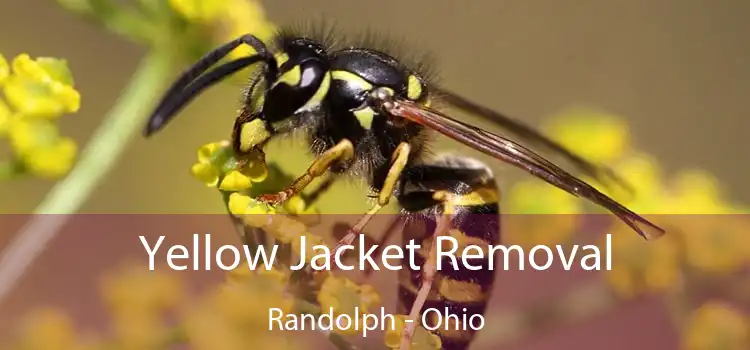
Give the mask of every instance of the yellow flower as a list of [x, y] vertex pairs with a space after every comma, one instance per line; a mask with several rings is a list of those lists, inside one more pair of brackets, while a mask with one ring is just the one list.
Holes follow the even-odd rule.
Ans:
[[[201, 304], [200, 306], [193, 308], [186, 312], [184, 319], [185, 334], [189, 348], [199, 350], [212, 350], [216, 349], [229, 350], [238, 350], [247, 348], [247, 343], [251, 340], [246, 335], [249, 331], [241, 332], [234, 328], [228, 321], [224, 319], [208, 305]], [[246, 299], [241, 305], [249, 302]]]
[[277, 285], [281, 288], [286, 285], [289, 281], [290, 276], [287, 271], [283, 271], [276, 269], [262, 269], [256, 271], [257, 278], [256, 276], [257, 281], [261, 282], [265, 282]]
[[283, 208], [284, 206], [285, 211], [291, 214], [300, 214], [305, 212], [306, 208], [306, 204], [304, 200], [299, 196], [294, 196], [288, 200], [283, 203]]
[[[209, 187], [215, 187], [218, 185], [220, 190], [233, 192], [249, 189], [254, 182], [262, 182], [267, 176], [267, 170], [262, 154], [251, 154], [243, 158], [242, 161], [235, 159], [230, 143], [227, 141], [209, 143], [202, 146], [198, 149], [197, 154], [198, 161], [191, 166], [191, 174]], [[217, 182], [222, 179], [221, 185]]]
[[230, 146], [229, 142], [213, 142], [203, 145], [198, 149], [197, 154], [198, 162], [193, 164], [191, 168], [191, 174], [209, 187], [217, 187], [219, 178], [223, 175], [222, 168], [227, 161], [228, 153]]
[[68, 173], [72, 167], [76, 158], [77, 150], [77, 145], [71, 138], [63, 137], [53, 146], [40, 148], [27, 156], [25, 160], [26, 167], [32, 173], [40, 177], [47, 178], [55, 178], [60, 177]]
[[269, 313], [269, 308], [278, 308], [285, 313], [291, 313], [294, 305], [294, 300], [285, 294], [286, 282], [288, 277], [280, 271], [260, 269], [250, 273], [247, 278], [227, 283], [220, 287], [218, 291], [210, 296], [209, 301], [212, 309], [232, 324], [240, 326], [245, 329], [252, 328], [267, 330]]
[[[225, 17], [222, 22], [223, 27], [222, 36], [224, 41], [228, 38], [232, 39], [248, 33], [251, 33], [267, 44], [269, 44], [277, 29], [266, 17], [265, 11], [259, 1], [255, 0], [226, 0], [226, 8]], [[242, 45], [230, 53], [230, 58], [240, 58], [254, 53], [252, 49], [246, 45]]]
[[610, 271], [606, 271], [605, 278], [618, 294], [624, 297], [633, 297], [642, 293], [659, 292], [669, 289], [678, 281], [680, 273], [679, 249], [674, 236], [666, 235], [657, 240], [646, 241], [623, 225], [619, 225], [617, 230], [612, 233], [612, 249], [611, 256], [612, 266]]
[[52, 121], [63, 114], [75, 112], [80, 108], [80, 95], [73, 87], [73, 80], [65, 60], [41, 57], [34, 60], [27, 54], [20, 54], [12, 61], [12, 71], [4, 57], [0, 56], [0, 80], [5, 98], [0, 100], [0, 135], [8, 138], [13, 154], [13, 163], [19, 165], [19, 173], [27, 173], [44, 178], [57, 178], [66, 174], [72, 167], [76, 158], [77, 146], [71, 138], [60, 136], [58, 128]]
[[684, 338], [684, 349], [689, 350], [712, 350], [716, 349], [731, 350], [738, 350], [750, 348], [750, 323], [747, 317], [740, 312], [721, 302], [708, 302], [693, 312], [689, 320]]
[[228, 274], [229, 281], [207, 296], [205, 300], [190, 309], [186, 318], [186, 332], [192, 348], [201, 349], [246, 349], [249, 343], [259, 348], [276, 349], [294, 349], [288, 341], [283, 338], [284, 334], [276, 334], [268, 331], [269, 318], [269, 308], [279, 308], [285, 313], [293, 313], [294, 299], [284, 293], [289, 277], [287, 272], [273, 269], [269, 270], [261, 269], [252, 272], [246, 268], [238, 268]]
[[701, 170], [689, 170], [681, 172], [671, 183], [673, 195], [671, 204], [672, 213], [677, 214], [725, 214], [729, 212], [729, 209], [722, 198], [718, 182], [714, 176]]
[[155, 310], [147, 310], [136, 309], [119, 312], [111, 317], [115, 340], [118, 344], [120, 349], [127, 350], [152, 349], [162, 346], [167, 337], [168, 329], [163, 320]]
[[[376, 306], [380, 305], [381, 300], [374, 287], [367, 285], [358, 285], [352, 281], [344, 277], [329, 275], [325, 280], [321, 286], [317, 298], [323, 313], [332, 312], [334, 316], [341, 315], [349, 315], [353, 319], [358, 316], [372, 312]], [[362, 325], [364, 321], [356, 322], [352, 321], [352, 325], [348, 328], [344, 329], [335, 326], [336, 333], [348, 334], [361, 333], [362, 330], [355, 326], [357, 324]]]
[[306, 228], [303, 224], [291, 219], [289, 219], [285, 224], [272, 231], [274, 233], [274, 237], [277, 237], [281, 243], [287, 243], [291, 242], [292, 251], [298, 256], [302, 255], [301, 238], [303, 234], [305, 237], [305, 255], [306, 261], [308, 264], [315, 255], [321, 253], [319, 249], [314, 249], [315, 246], [325, 246], [326, 244], [324, 239], [320, 236], [305, 232]]
[[136, 312], [140, 310], [151, 310], [155, 312], [172, 308], [179, 304], [183, 297], [183, 290], [181, 281], [171, 274], [165, 272], [151, 271], [145, 266], [136, 265], [123, 268], [112, 275], [105, 277], [102, 286], [103, 293], [109, 307], [115, 314], [126, 314]]
[[571, 109], [557, 116], [553, 117], [545, 128], [550, 135], [563, 145], [573, 150], [588, 160], [599, 163], [609, 163], [623, 155], [627, 150], [630, 140], [628, 125], [622, 118], [605, 112], [583, 109]]
[[215, 20], [225, 12], [226, 6], [225, 0], [169, 0], [170, 7], [187, 20], [196, 22], [207, 23]]
[[[421, 326], [417, 326], [413, 334], [410, 350], [438, 350], [442, 348], [442, 341], [437, 335], [428, 331]], [[395, 324], [393, 329], [386, 327], [384, 342], [387, 347], [391, 349], [400, 349], [401, 338], [407, 323], [405, 321], [408, 317], [404, 315], [394, 315], [395, 320]]]
[[10, 70], [8, 62], [2, 54], [0, 54], [0, 85], [2, 85], [7, 77], [10, 75]]
[[544, 182], [537, 180], [528, 180], [517, 183], [513, 186], [508, 193], [506, 199], [508, 213], [515, 214], [575, 214], [581, 212], [580, 201], [566, 192]]
[[617, 162], [613, 168], [613, 171], [622, 176], [634, 190], [634, 195], [627, 193], [619, 186], [613, 186], [602, 190], [634, 211], [640, 214], [650, 214], [669, 213], [669, 207], [665, 203], [667, 196], [662, 178], [663, 175], [656, 159], [646, 154], [636, 152]]
[[731, 272], [743, 268], [750, 259], [750, 238], [747, 231], [748, 224], [744, 217], [739, 215], [697, 215], [687, 216], [683, 215], [672, 220], [678, 222], [672, 227], [680, 227], [674, 234], [679, 234], [683, 237], [686, 261], [692, 267], [711, 273]]
[[35, 175], [48, 178], [53, 178], [61, 176], [67, 173], [73, 165], [77, 152], [77, 146], [72, 139], [60, 136], [57, 127], [49, 121], [41, 119], [35, 119], [25, 118], [11, 121], [9, 135], [11, 146], [16, 154], [22, 161], [27, 169]]
[[147, 348], [153, 348], [165, 341], [168, 329], [163, 318], [165, 312], [174, 309], [183, 299], [183, 290], [181, 282], [173, 275], [165, 272], [151, 271], [145, 266], [138, 265], [124, 266], [106, 277], [102, 284], [103, 295], [110, 311], [114, 333], [117, 341], [124, 349], [133, 350]]
[[710, 174], [697, 170], [688, 170], [680, 173], [674, 180], [670, 181], [669, 195], [662, 204], [671, 215], [667, 217], [660, 217], [669, 227], [671, 234], [681, 236], [684, 245], [686, 262], [691, 266], [706, 272], [729, 272], [742, 267], [750, 255], [750, 238], [745, 231], [746, 224], [744, 218], [738, 215], [731, 215], [734, 210], [721, 195], [721, 190], [717, 180]]
[[[266, 215], [257, 215], [260, 214], [275, 214], [275, 209], [246, 195], [238, 193], [232, 193], [229, 197], [228, 206], [229, 210], [233, 215], [242, 216], [247, 224], [253, 227], [264, 227], [268, 222]], [[256, 217], [264, 216], [265, 218], [260, 218], [259, 221], [254, 221], [251, 217]]]
[[227, 206], [229, 209], [230, 213], [242, 219], [245, 224], [252, 227], [260, 228], [270, 233], [281, 243], [287, 244], [292, 242], [292, 248], [295, 253], [300, 254], [300, 237], [305, 234], [307, 238], [306, 246], [307, 250], [307, 258], [312, 257], [312, 246], [325, 243], [322, 237], [307, 233], [307, 226], [303, 223], [288, 215], [275, 215], [277, 212], [275, 207], [271, 206], [264, 202], [258, 201], [246, 195], [235, 192], [229, 195]]
[[219, 179], [219, 170], [215, 167], [208, 163], [199, 162], [192, 165], [191, 169], [191, 173], [195, 178], [204, 183], [209, 187], [216, 187]]
[[5, 95], [9, 103], [21, 114], [35, 117], [56, 118], [63, 114], [77, 112], [80, 107], [80, 95], [73, 87], [73, 81], [65, 61], [51, 58], [40, 58], [33, 60], [26, 54], [21, 54], [15, 58], [12, 64], [14, 74], [7, 78], [3, 86]]
[[219, 185], [219, 189], [226, 191], [239, 191], [247, 189], [251, 187], [251, 179], [247, 176], [238, 171], [234, 170], [226, 174], [222, 180], [221, 184]]
[[23, 349], [46, 350], [67, 350], [80, 349], [74, 326], [68, 316], [57, 310], [47, 309], [36, 310], [26, 317], [24, 323], [21, 344]]
[[213, 142], [206, 144], [202, 146], [198, 149], [197, 154], [198, 161], [202, 163], [207, 162], [211, 162], [213, 157], [219, 154], [220, 150], [230, 147], [230, 143], [227, 141], [223, 141], [219, 142]]
[[544, 182], [536, 180], [530, 180], [517, 183], [509, 190], [505, 201], [507, 213], [512, 214], [505, 224], [503, 234], [510, 244], [518, 244], [524, 246], [532, 246], [542, 244], [553, 244], [562, 243], [571, 238], [577, 225], [577, 215], [581, 210], [580, 200], [561, 190]]
[[14, 118], [13, 113], [4, 100], [0, 99], [0, 137], [5, 136], [7, 132], [10, 127], [10, 125]]

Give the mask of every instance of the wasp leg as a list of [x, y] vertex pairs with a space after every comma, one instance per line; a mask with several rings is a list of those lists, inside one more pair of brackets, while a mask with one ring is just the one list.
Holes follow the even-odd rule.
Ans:
[[336, 163], [350, 161], [354, 156], [354, 150], [353, 145], [348, 139], [344, 139], [337, 144], [323, 153], [315, 159], [308, 169], [305, 174], [298, 178], [288, 187], [282, 191], [272, 194], [266, 194], [259, 197], [259, 199], [271, 204], [278, 204], [283, 202], [295, 195], [300, 193], [315, 179], [323, 175]]
[[451, 194], [443, 191], [439, 191], [434, 194], [433, 198], [444, 203], [443, 207], [444, 211], [437, 223], [437, 226], [433, 234], [433, 238], [427, 258], [422, 266], [422, 277], [421, 284], [408, 316], [410, 321], [406, 323], [401, 340], [400, 349], [409, 349], [411, 344], [411, 340], [421, 313], [423, 307], [431, 291], [437, 272], [437, 241], [439, 237], [447, 235], [450, 227], [454, 210], [450, 200]]
[[350, 245], [364, 228], [373, 216], [379, 212], [384, 206], [388, 205], [397, 185], [399, 179], [408, 162], [409, 157], [411, 150], [409, 143], [401, 143], [394, 152], [392, 159], [391, 164], [382, 187], [378, 194], [377, 202], [349, 231], [338, 243], [336, 249], [332, 250], [335, 252], [341, 247], [345, 245]]
[[[466, 157], [451, 155], [444, 155], [406, 169], [401, 179], [398, 200], [405, 223], [402, 238], [404, 245], [414, 243], [421, 247], [411, 259], [402, 259], [402, 267], [399, 277], [399, 313], [407, 313], [412, 321], [406, 324], [403, 335], [403, 344], [409, 344], [417, 322], [435, 331], [442, 341], [442, 348], [448, 350], [464, 350], [469, 347], [477, 332], [470, 326], [485, 313], [495, 281], [495, 275], [490, 267], [494, 258], [489, 247], [500, 243], [500, 192], [490, 169], [480, 162]], [[458, 248], [453, 258], [446, 256], [436, 256], [437, 243], [440, 236], [449, 236], [448, 246], [455, 244]], [[482, 255], [465, 255], [464, 247], [476, 247], [482, 251]], [[442, 317], [432, 312], [421, 315], [428, 310], [445, 310]], [[421, 269], [413, 269], [409, 261], [413, 261]]]
[[[401, 216], [398, 216], [392, 220], [391, 223], [382, 235], [376, 242], [377, 247], [372, 255], [374, 259], [378, 259], [384, 248], [385, 244], [392, 236], [397, 230], [402, 223]], [[371, 265], [367, 265], [367, 269], [364, 271], [363, 275], [360, 280], [361, 283], [363, 283], [369, 279], [371, 275], [375, 270]]]

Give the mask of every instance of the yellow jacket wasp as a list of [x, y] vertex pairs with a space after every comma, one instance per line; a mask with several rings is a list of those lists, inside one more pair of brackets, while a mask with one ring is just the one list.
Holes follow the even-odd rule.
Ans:
[[[428, 75], [418, 68], [408, 66], [382, 50], [366, 46], [338, 46], [319, 36], [284, 30], [277, 34], [274, 47], [268, 47], [253, 35], [245, 35], [223, 45], [204, 56], [175, 81], [153, 113], [145, 129], [145, 135], [149, 136], [162, 128], [189, 102], [207, 88], [231, 74], [256, 63], [262, 63], [261, 71], [252, 81], [244, 96], [244, 103], [235, 122], [232, 135], [233, 148], [238, 155], [261, 150], [269, 139], [294, 132], [303, 132], [308, 138], [309, 149], [317, 157], [306, 173], [298, 178], [285, 191], [261, 196], [261, 200], [277, 204], [304, 190], [316, 178], [330, 172], [366, 178], [371, 188], [377, 195], [377, 203], [339, 244], [350, 244], [372, 216], [395, 196], [404, 213], [433, 217], [437, 227], [434, 235], [446, 234], [445, 225], [458, 226], [460, 231], [491, 244], [499, 243], [499, 220], [490, 221], [483, 229], [462, 228], [462, 217], [477, 213], [498, 215], [498, 192], [491, 172], [483, 163], [463, 156], [426, 157], [425, 147], [429, 131], [434, 131], [521, 169], [576, 196], [583, 197], [607, 209], [645, 238], [654, 238], [664, 234], [663, 230], [531, 150], [511, 140], [459, 121], [430, 106], [437, 101], [493, 121], [520, 138], [565, 157], [586, 175], [601, 180], [607, 177], [620, 181], [608, 170], [590, 163], [525, 125], [428, 82]], [[495, 277], [476, 271], [456, 271], [445, 275], [433, 286], [436, 276], [433, 247], [425, 256], [421, 256], [422, 271], [407, 272], [401, 279], [399, 298], [403, 308], [410, 309], [410, 318], [415, 321], [428, 304], [446, 306], [468, 315], [484, 313], [488, 294], [483, 292], [492, 286]], [[467, 348], [473, 337], [472, 331], [440, 332], [445, 350]], [[224, 63], [209, 71], [211, 67], [240, 45], [247, 45], [255, 49], [255, 54]], [[409, 344], [414, 325], [413, 321], [404, 333], [403, 345]], [[442, 214], [452, 214], [447, 224]], [[453, 295], [463, 290], [460, 300]]]

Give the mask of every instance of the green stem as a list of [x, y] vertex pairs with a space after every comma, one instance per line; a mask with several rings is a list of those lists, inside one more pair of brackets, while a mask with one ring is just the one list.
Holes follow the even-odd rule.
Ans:
[[99, 184], [112, 169], [130, 141], [140, 130], [150, 109], [171, 73], [171, 56], [166, 52], [153, 52], [149, 53], [141, 62], [129, 84], [92, 137], [87, 146], [82, 152], [77, 163], [70, 173], [51, 190], [41, 204], [35, 209], [34, 214], [26, 225], [16, 234], [15, 239], [5, 250], [0, 258], [0, 301], [5, 297], [25, 271], [53, 238], [68, 218], [68, 214], [76, 213]]

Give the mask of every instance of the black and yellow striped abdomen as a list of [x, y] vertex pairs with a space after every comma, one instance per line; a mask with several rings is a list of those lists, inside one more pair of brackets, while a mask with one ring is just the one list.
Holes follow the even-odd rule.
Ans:
[[[489, 246], [499, 244], [500, 239], [499, 192], [490, 171], [479, 162], [461, 157], [444, 157], [426, 165], [418, 166], [403, 177], [402, 190], [398, 198], [407, 218], [403, 239], [406, 245], [412, 240], [420, 246], [414, 258], [415, 266], [423, 266], [434, 241], [434, 235], [439, 215], [448, 210], [454, 212], [450, 230], [447, 235], [454, 240], [444, 240], [441, 247], [444, 252], [450, 251], [456, 242], [455, 263], [451, 257], [443, 256], [431, 290], [421, 312], [429, 311], [424, 318], [425, 326], [433, 329], [443, 340], [443, 349], [467, 349], [476, 332], [472, 329], [480, 325], [478, 318], [472, 315], [484, 315], [494, 281], [494, 272], [489, 270], [490, 259]], [[399, 312], [408, 313], [413, 304], [422, 281], [422, 271], [409, 269], [409, 261], [405, 259], [399, 280]], [[442, 202], [432, 199], [433, 193], [444, 192], [452, 195], [451, 203]], [[462, 259], [462, 253], [467, 246], [474, 246], [467, 257], [477, 256], [481, 248], [482, 258], [466, 258], [466, 265]], [[474, 326], [463, 323], [474, 319]]]

